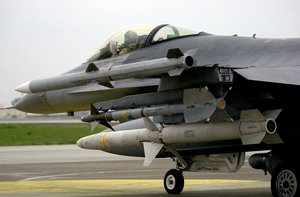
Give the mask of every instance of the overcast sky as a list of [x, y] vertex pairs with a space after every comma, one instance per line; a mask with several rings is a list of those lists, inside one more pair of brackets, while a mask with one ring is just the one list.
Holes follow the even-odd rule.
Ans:
[[13, 89], [26, 81], [60, 74], [80, 65], [92, 54], [97, 47], [108, 35], [125, 26], [143, 23], [166, 23], [219, 35], [230, 35], [237, 34], [243, 36], [252, 36], [253, 32], [259, 37], [283, 38], [288, 37], [300, 37], [300, 0], [146, 0], [24, 0], [0, 0], [0, 103], [7, 105], [16, 97], [22, 96]]

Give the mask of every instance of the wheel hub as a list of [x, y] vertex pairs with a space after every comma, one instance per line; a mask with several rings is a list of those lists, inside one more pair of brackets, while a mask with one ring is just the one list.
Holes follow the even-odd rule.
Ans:
[[288, 181], [284, 181], [283, 183], [283, 187], [286, 189], [288, 189], [290, 184], [289, 183]]
[[173, 175], [169, 175], [166, 180], [166, 184], [167, 188], [171, 190], [175, 188], [176, 182], [175, 177]]
[[278, 194], [283, 197], [293, 197], [295, 194], [297, 190], [297, 180], [295, 175], [292, 171], [288, 170], [284, 170], [278, 175], [277, 180], [277, 188]]

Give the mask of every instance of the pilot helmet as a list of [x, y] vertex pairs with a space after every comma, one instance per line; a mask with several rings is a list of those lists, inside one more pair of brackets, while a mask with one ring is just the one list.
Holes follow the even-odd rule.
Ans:
[[128, 45], [129, 44], [136, 44], [137, 42], [138, 37], [137, 33], [131, 30], [127, 31], [125, 34], [125, 38], [124, 43]]

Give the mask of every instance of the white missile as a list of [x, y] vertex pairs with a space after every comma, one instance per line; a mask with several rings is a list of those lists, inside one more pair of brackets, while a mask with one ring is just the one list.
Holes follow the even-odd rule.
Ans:
[[[240, 139], [243, 145], [256, 144], [261, 143], [267, 135], [276, 135], [276, 130], [277, 128], [275, 120], [270, 118], [266, 119], [258, 110], [246, 110], [241, 113], [241, 121], [211, 123], [185, 124], [177, 125], [166, 125], [163, 127], [158, 127], [148, 118], [144, 118], [146, 128], [142, 129], [125, 130], [121, 131], [100, 133], [81, 138], [77, 143], [78, 147], [89, 149], [98, 149], [115, 154], [133, 156], [145, 156], [145, 162], [147, 165], [151, 163], [153, 154], [157, 155], [161, 149], [157, 150], [157, 147], [164, 147], [169, 150], [172, 145], [180, 144], [223, 141]], [[154, 146], [150, 146], [149, 143], [157, 144]], [[147, 150], [152, 148], [152, 150]]]
[[109, 65], [103, 67], [99, 70], [96, 63], [90, 63], [85, 72], [79, 73], [69, 73], [57, 76], [41, 79], [33, 80], [22, 84], [14, 90], [25, 93], [34, 93], [73, 87], [84, 85], [89, 83], [96, 82], [103, 85], [111, 87], [110, 81], [131, 78], [139, 77], [158, 76], [167, 73], [171, 76], [176, 76], [181, 74], [184, 70], [189, 68], [193, 66], [194, 60], [191, 56], [187, 56], [183, 55], [179, 49], [170, 49], [167, 56], [168, 57], [149, 60], [113, 66], [112, 64], [107, 64]]

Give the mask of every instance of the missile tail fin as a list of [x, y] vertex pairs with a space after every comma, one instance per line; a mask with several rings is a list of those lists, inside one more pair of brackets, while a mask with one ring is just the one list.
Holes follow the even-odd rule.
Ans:
[[269, 110], [264, 112], [263, 114], [265, 118], [270, 119], [274, 119], [275, 120], [278, 116], [282, 110], [280, 109], [276, 109], [278, 110]]
[[145, 158], [143, 166], [149, 167], [153, 161], [164, 145], [164, 144], [149, 142], [143, 142]]
[[91, 103], [90, 104], [91, 115], [98, 115], [99, 113], [98, 109]]
[[184, 55], [180, 49], [179, 48], [175, 48], [173, 49], [169, 49], [167, 54], [167, 58], [178, 58], [182, 56], [184, 56]]
[[280, 136], [276, 133], [272, 134], [273, 135], [269, 134], [266, 134], [266, 135], [263, 140], [264, 143], [269, 144], [279, 144], [284, 143]]
[[244, 135], [241, 136], [242, 144], [244, 145], [259, 144], [264, 138], [266, 134], [265, 132], [258, 132], [260, 133], [255, 133]]
[[99, 120], [99, 124], [100, 124], [112, 130], [113, 131], [115, 131], [112, 126], [108, 123], [109, 122], [105, 120], [101, 120], [100, 122]]
[[148, 117], [144, 117], [143, 119], [144, 121], [145, 127], [151, 131], [159, 131], [159, 130], [152, 120]]
[[241, 111], [240, 120], [243, 121], [264, 121], [265, 119], [265, 118], [258, 109], [252, 109], [250, 110], [245, 110]]
[[[98, 122], [98, 123], [112, 130], [113, 131], [115, 131], [111, 125], [109, 124], [107, 120], [101, 120], [99, 121]], [[91, 103], [90, 105], [91, 107], [91, 115], [96, 115], [100, 114], [100, 113], [96, 107]], [[97, 125], [96, 123], [93, 123], [98, 121], [94, 121], [91, 123], [92, 127], [92, 131], [94, 130]]]
[[168, 73], [170, 77], [177, 76], [181, 75], [181, 74], [184, 70], [184, 68], [177, 68], [175, 69], [169, 70]]
[[93, 63], [90, 63], [86, 69], [85, 73], [86, 71], [86, 73], [90, 72], [94, 72], [99, 70], [97, 66]]
[[91, 121], [91, 131], [94, 131], [95, 129], [99, 123], [97, 121], [93, 121], [92, 123]]
[[[262, 114], [258, 109], [254, 109], [250, 110], [247, 110], [241, 111], [240, 121], [241, 121], [240, 125], [241, 139], [243, 144], [245, 145], [254, 144], [258, 144], [262, 142], [262, 141], [268, 144], [272, 143], [276, 144], [277, 143], [281, 143], [283, 142], [280, 137], [276, 132], [277, 126], [275, 120], [277, 118], [281, 111], [281, 109], [272, 110], [266, 111]], [[264, 129], [260, 130], [256, 128], [261, 128], [259, 127], [263, 128]]]
[[114, 88], [114, 85], [109, 81], [107, 82], [102, 82], [100, 83], [101, 82], [97, 83], [108, 88]]

